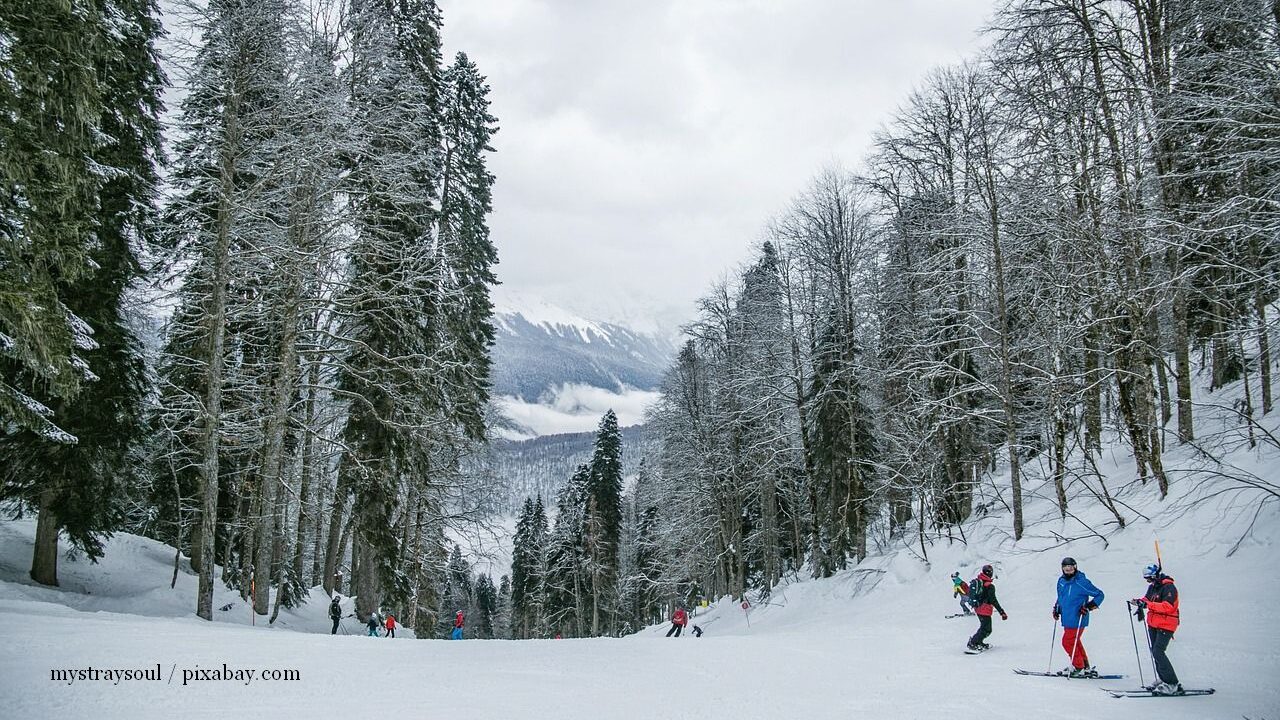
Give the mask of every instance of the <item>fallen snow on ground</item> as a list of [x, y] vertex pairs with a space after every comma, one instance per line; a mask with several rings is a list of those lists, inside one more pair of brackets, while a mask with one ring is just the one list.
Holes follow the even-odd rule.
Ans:
[[[317, 588], [309, 604], [255, 627], [237, 593], [218, 589], [214, 624], [194, 618], [195, 578], [185, 566], [172, 590], [173, 549], [144, 538], [119, 533], [98, 565], [62, 559], [59, 588], [37, 587], [27, 577], [35, 525], [28, 520], [0, 524], [0, 716], [18, 718], [266, 717], [570, 719], [936, 718], [963, 716], [978, 706], [987, 718], [1193, 719], [1208, 718], [1280, 718], [1280, 625], [1276, 616], [1280, 590], [1275, 554], [1280, 528], [1276, 502], [1257, 512], [1259, 495], [1215, 494], [1225, 483], [1201, 484], [1189, 472], [1215, 462], [1187, 448], [1171, 449], [1165, 460], [1176, 480], [1170, 498], [1160, 501], [1153, 486], [1133, 482], [1133, 463], [1118, 441], [1100, 467], [1128, 523], [1121, 531], [1078, 484], [1070, 518], [1059, 520], [1051, 486], [1035, 479], [1036, 463], [1029, 465], [1026, 537], [1014, 544], [1008, 515], [998, 511], [965, 526], [965, 540], [920, 545], [898, 546], [828, 580], [790, 579], [746, 613], [728, 597], [694, 615], [704, 637], [664, 638], [665, 624], [622, 639], [499, 641], [365, 638], [357, 620], [347, 619], [343, 635], [328, 635], [327, 599]], [[1113, 699], [1098, 688], [1138, 686], [1139, 668], [1125, 600], [1144, 593], [1141, 568], [1153, 559], [1155, 539], [1182, 595], [1182, 625], [1169, 652], [1186, 687], [1216, 687], [1214, 697]], [[1104, 671], [1128, 674], [1124, 680], [1087, 681], [1016, 676], [1012, 668], [1059, 669], [1068, 663], [1050, 614], [1060, 557], [1070, 554], [1107, 597], [1082, 639], [1092, 661]], [[948, 575], [956, 569], [969, 579], [985, 561], [997, 565], [997, 592], [1010, 620], [995, 620], [992, 651], [973, 657], [961, 652], [977, 621], [943, 616], [956, 611]], [[1274, 481], [1280, 473], [1280, 456], [1272, 449], [1249, 449], [1240, 433], [1213, 435], [1214, 407], [1201, 408], [1202, 437], [1217, 458]], [[159, 680], [55, 680], [54, 670], [149, 669]], [[262, 671], [296, 670], [297, 680], [264, 680]], [[1278, 433], [1274, 417], [1263, 428]], [[226, 669], [234, 679], [213, 679]]]

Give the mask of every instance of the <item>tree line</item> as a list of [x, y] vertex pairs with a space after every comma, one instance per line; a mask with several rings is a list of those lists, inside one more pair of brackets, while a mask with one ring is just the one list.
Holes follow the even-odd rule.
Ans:
[[[1217, 462], [1194, 430], [1193, 378], [1201, 372], [1211, 391], [1239, 381], [1244, 397], [1227, 411], [1247, 442], [1277, 443], [1256, 422], [1273, 408], [1272, 359], [1280, 221], [1280, 4], [1261, 0], [1012, 0], [1001, 5], [987, 29], [990, 45], [980, 58], [931, 72], [876, 135], [865, 162], [854, 171], [833, 168], [821, 173], [766, 229], [766, 237], [742, 272], [708, 290], [648, 419], [647, 435], [659, 446], [632, 499], [646, 532], [652, 583], [666, 599], [769, 591], [789, 572], [828, 576], [893, 541], [915, 546], [924, 558], [935, 538], [963, 539], [963, 523], [977, 513], [1008, 511], [1010, 540], [1024, 538], [1028, 469], [1048, 483], [1063, 520], [1078, 502], [1101, 503], [1119, 528], [1133, 518], [1097, 466], [1107, 435], [1130, 448], [1136, 482], [1152, 483], [1162, 500], [1178, 476], [1164, 460], [1177, 447]], [[1212, 477], [1260, 503], [1280, 499], [1280, 487], [1220, 466]]]
[[152, 0], [17, 0], [0, 8], [0, 373], [0, 499], [12, 513], [38, 516], [32, 578], [56, 585], [59, 534], [94, 559], [113, 530], [129, 529], [175, 545], [175, 580], [185, 553], [199, 579], [196, 613], [211, 620], [215, 568], [262, 616], [302, 602], [313, 584], [356, 595], [359, 613], [394, 605], [406, 625], [430, 627], [452, 595], [447, 542], [481, 523], [493, 500], [491, 480], [467, 468], [486, 443], [495, 252], [487, 225], [494, 179], [486, 166], [497, 121], [490, 113], [486, 79], [463, 52], [447, 64], [441, 57], [442, 16], [434, 0], [220, 0], [183, 4], [173, 10], [178, 35], [190, 38], [172, 57], [181, 104], [163, 124], [161, 94], [168, 83], [156, 48], [163, 32]]

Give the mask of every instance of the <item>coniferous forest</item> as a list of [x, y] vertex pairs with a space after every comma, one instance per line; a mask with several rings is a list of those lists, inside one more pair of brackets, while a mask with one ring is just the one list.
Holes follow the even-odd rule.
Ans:
[[[588, 460], [555, 481], [557, 491], [519, 499], [509, 574], [476, 573], [463, 548], [511, 506], [505, 468], [490, 456], [492, 303], [497, 253], [488, 228], [495, 179], [487, 165], [497, 127], [484, 74], [465, 54], [442, 57], [447, 24], [434, 0], [207, 0], [179, 9], [183, 51], [161, 64], [159, 11], [152, 0], [6, 0], [0, 9], [0, 504], [9, 516], [38, 518], [31, 578], [56, 586], [60, 552], [99, 556], [112, 532], [129, 531], [167, 542], [200, 578], [193, 611], [212, 620], [215, 583], [234, 587], [261, 617], [304, 602], [311, 587], [356, 597], [359, 616], [390, 607], [419, 637], [446, 636], [460, 608], [479, 638], [622, 635], [665, 618], [673, 603], [768, 592], [789, 577], [829, 577], [896, 543], [927, 559], [934, 542], [964, 542], [964, 523], [977, 515], [1008, 512], [1011, 541], [1037, 532], [1023, 508], [1028, 478], [1051, 481], [1062, 520], [1087, 503], [1105, 507], [1112, 529], [1136, 520], [1099, 468], [1103, 447], [1122, 441], [1143, 484], [1206, 483], [1255, 507], [1280, 500], [1280, 487], [1244, 469], [1213, 464], [1227, 436], [1197, 437], [1193, 384], [1244, 383], [1231, 431], [1250, 444], [1280, 446], [1257, 420], [1274, 411], [1271, 346], [1280, 280], [1280, 3], [1275, 0], [1006, 0], [990, 20], [983, 54], [928, 74], [903, 100], [856, 165], [824, 168], [764, 230], [750, 262], [705, 291], [646, 421], [641, 462], [624, 474], [624, 437], [612, 410], [601, 419]], [[1196, 453], [1195, 468], [1164, 462], [1175, 447]]]

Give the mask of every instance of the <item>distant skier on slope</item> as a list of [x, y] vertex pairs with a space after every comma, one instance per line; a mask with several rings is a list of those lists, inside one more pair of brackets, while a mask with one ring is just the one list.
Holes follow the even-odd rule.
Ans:
[[1138, 608], [1135, 614], [1142, 619], [1145, 612], [1151, 651], [1158, 679], [1147, 688], [1155, 695], [1180, 695], [1185, 692], [1166, 654], [1168, 646], [1179, 625], [1179, 597], [1173, 579], [1163, 574], [1159, 565], [1150, 563], [1143, 571], [1143, 577], [1150, 583], [1145, 596], [1131, 601]]
[[454, 625], [451, 635], [451, 639], [456, 640], [463, 640], [465, 621], [464, 613], [460, 608], [456, 613]]
[[676, 637], [680, 637], [682, 631], [688, 620], [687, 613], [682, 605], [677, 607], [672, 616], [672, 626], [667, 633], [665, 637], [670, 637], [674, 634]]
[[1075, 558], [1065, 557], [1061, 562], [1062, 575], [1058, 578], [1056, 587], [1057, 597], [1051, 613], [1056, 621], [1060, 617], [1063, 628], [1062, 645], [1070, 657], [1071, 667], [1064, 669], [1063, 673], [1073, 677], [1097, 677], [1097, 670], [1090, 665], [1081, 637], [1089, 624], [1089, 614], [1100, 606], [1104, 598], [1104, 593], [1089, 581], [1085, 573], [1078, 571]]
[[342, 613], [340, 605], [341, 596], [335, 594], [329, 607], [329, 616], [332, 621], [332, 627], [331, 634], [337, 634]]
[[366, 624], [368, 628], [368, 636], [378, 637], [378, 630], [381, 624], [376, 612], [371, 612]]
[[[983, 566], [980, 573], [970, 585], [971, 595], [976, 595], [977, 606], [975, 611], [979, 618], [979, 628], [968, 642], [966, 651], [973, 654], [990, 648], [984, 641], [992, 633], [992, 619], [993, 609], [999, 612], [1002, 620], [1007, 620], [1008, 616], [997, 600], [995, 588], [993, 582], [995, 575], [993, 567], [989, 564]], [[975, 591], [972, 583], [979, 583], [979, 589]]]
[[974, 614], [969, 599], [969, 586], [961, 578], [960, 573], [957, 571], [952, 574], [951, 578], [953, 583], [953, 598], [959, 596], [962, 614], [967, 615]]
[[388, 613], [385, 621], [386, 633], [385, 637], [395, 638], [396, 619], [393, 614]]

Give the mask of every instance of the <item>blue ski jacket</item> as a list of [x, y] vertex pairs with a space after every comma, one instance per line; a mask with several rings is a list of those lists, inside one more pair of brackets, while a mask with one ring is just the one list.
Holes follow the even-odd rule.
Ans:
[[1061, 623], [1064, 628], [1074, 628], [1087, 627], [1089, 623], [1089, 613], [1081, 614], [1081, 609], [1090, 602], [1099, 607], [1104, 600], [1104, 593], [1091, 582], [1083, 572], [1078, 571], [1069, 579], [1065, 574], [1057, 580], [1057, 601], [1054, 608], [1061, 614]]

